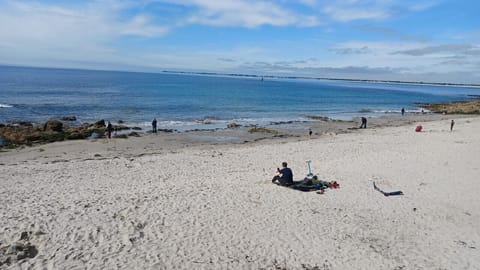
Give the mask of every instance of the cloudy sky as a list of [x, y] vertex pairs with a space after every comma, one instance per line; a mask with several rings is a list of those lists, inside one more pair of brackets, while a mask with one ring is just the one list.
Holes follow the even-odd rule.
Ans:
[[42, 1], [0, 0], [0, 64], [13, 65], [142, 71], [160, 71], [164, 70], [230, 72], [265, 75], [277, 75], [440, 82], [480, 83], [480, 0], [226, 0], [88, 0]]

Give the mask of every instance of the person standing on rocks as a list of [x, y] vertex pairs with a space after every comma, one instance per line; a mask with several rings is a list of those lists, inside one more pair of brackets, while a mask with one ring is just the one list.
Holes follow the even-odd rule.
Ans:
[[107, 134], [107, 138], [111, 139], [109, 138], [111, 138], [111, 134], [113, 130], [113, 127], [111, 123], [110, 122], [109, 120], [107, 123], [106, 130]]

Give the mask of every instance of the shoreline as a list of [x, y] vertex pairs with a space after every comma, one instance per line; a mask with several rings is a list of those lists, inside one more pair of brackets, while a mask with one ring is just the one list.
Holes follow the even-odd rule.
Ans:
[[[73, 156], [79, 159], [106, 159], [116, 157], [136, 157], [146, 155], [174, 152], [191, 148], [230, 148], [240, 147], [244, 145], [251, 146], [281, 144], [298, 141], [305, 141], [314, 139], [331, 138], [341, 134], [354, 134], [366, 131], [374, 131], [394, 127], [404, 127], [415, 124], [422, 124], [426, 129], [429, 123], [433, 122], [476, 117], [475, 115], [447, 115], [432, 113], [425, 114], [389, 115], [377, 118], [368, 118], [367, 129], [360, 129], [360, 118], [351, 121], [331, 120], [321, 120], [309, 122], [299, 122], [292, 128], [293, 123], [275, 124], [262, 127], [258, 127], [258, 132], [250, 132], [255, 128], [242, 126], [242, 127], [211, 130], [196, 130], [181, 132], [138, 133], [138, 136], [118, 137], [112, 136], [112, 140], [104, 137], [92, 139], [69, 140], [29, 145], [21, 145], [15, 148], [0, 148], [0, 164], [7, 164], [13, 160], [19, 161], [24, 157], [28, 160], [42, 160], [46, 163], [51, 162], [62, 162], [64, 156]], [[308, 135], [310, 128], [313, 135]]]
[[[197, 134], [201, 142], [209, 138], [211, 142], [226, 141], [234, 142], [266, 139], [273, 136], [260, 136], [261, 133], [272, 134], [276, 137], [301, 137], [306, 131], [310, 129], [317, 134], [346, 132], [355, 129], [355, 122], [360, 122], [360, 116], [349, 120], [339, 120], [317, 115], [305, 115], [306, 121], [297, 120], [281, 122], [272, 122], [262, 125], [244, 125], [234, 122], [230, 122], [224, 126], [220, 126], [206, 119], [203, 123], [207, 128], [197, 128], [189, 130], [181, 130], [159, 127], [159, 134], [171, 133], [186, 137], [180, 134]], [[59, 120], [53, 119], [41, 124], [35, 124], [23, 121], [7, 124], [0, 123], [0, 150], [49, 143], [57, 141], [101, 138], [105, 136], [105, 127], [106, 121], [102, 119], [94, 123], [86, 123], [78, 124], [76, 116], [64, 116]], [[457, 118], [472, 115], [480, 115], [480, 101], [478, 96], [472, 96], [470, 100], [455, 101], [443, 103], [417, 103], [422, 112], [408, 112], [404, 115], [396, 113], [373, 117], [365, 115], [375, 127], [403, 125], [414, 120], [419, 121], [437, 119], [444, 117]], [[152, 131], [135, 125], [130, 125], [124, 121], [120, 120], [115, 124], [113, 137], [117, 138], [126, 139], [133, 137], [143, 137]], [[248, 133], [257, 134], [257, 136], [248, 135]], [[217, 134], [224, 134], [223, 137]], [[215, 134], [210, 136], [207, 134]]]

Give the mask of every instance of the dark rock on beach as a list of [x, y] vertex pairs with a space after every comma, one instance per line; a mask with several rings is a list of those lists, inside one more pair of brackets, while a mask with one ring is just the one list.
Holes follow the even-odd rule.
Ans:
[[16, 125], [26, 127], [33, 127], [33, 124], [31, 122], [22, 121], [14, 123], [14, 125]]
[[178, 131], [174, 129], [158, 129], [158, 131], [168, 133], [172, 133]]
[[134, 132], [130, 132], [128, 135], [128, 136], [133, 137], [140, 137], [140, 134], [136, 132], [132, 131]]
[[63, 130], [63, 124], [61, 121], [55, 120], [49, 120], [44, 124], [43, 129], [43, 131], [49, 131], [58, 132], [62, 132]]
[[276, 130], [270, 129], [263, 127], [255, 127], [248, 130], [249, 133], [263, 133], [274, 134], [278, 134], [278, 131]]
[[66, 126], [59, 120], [50, 120], [39, 126], [34, 126], [29, 123], [21, 124], [17, 123], [4, 125], [0, 126], [0, 136], [3, 142], [3, 147], [15, 147], [21, 145], [31, 145], [35, 143], [46, 143], [58, 141], [80, 139], [84, 139], [90, 137], [93, 132], [99, 132], [99, 134], [104, 134], [104, 127], [99, 128], [89, 124], [85, 124], [76, 127]]
[[94, 126], [97, 127], [105, 127], [106, 125], [105, 120], [103, 119], [101, 120], [100, 120], [94, 123]]
[[123, 125], [113, 125], [114, 130], [120, 131], [123, 130], [130, 130], [131, 128], [127, 126]]
[[480, 99], [474, 99], [467, 101], [460, 101], [447, 103], [429, 104], [423, 104], [422, 107], [436, 113], [455, 114], [480, 114]]
[[241, 125], [234, 122], [230, 123], [227, 125], [227, 128], [236, 128], [241, 126]]
[[66, 121], [77, 121], [77, 118], [74, 116], [65, 116], [63, 117], [59, 120]]
[[114, 135], [114, 138], [125, 139], [129, 138], [128, 137], [128, 135], [126, 134], [121, 134], [117, 135]]
[[287, 125], [297, 123], [301, 123], [301, 121], [278, 121], [276, 122], [270, 122], [270, 125]]
[[5, 265], [7, 266], [13, 263], [30, 258], [34, 258], [38, 254], [38, 250], [35, 245], [30, 244], [30, 238], [33, 232], [22, 232], [19, 241], [8, 245], [2, 246], [0, 243], [0, 266]]

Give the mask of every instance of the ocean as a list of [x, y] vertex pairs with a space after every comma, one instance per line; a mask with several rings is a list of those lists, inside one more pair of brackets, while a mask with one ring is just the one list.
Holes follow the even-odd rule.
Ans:
[[346, 120], [361, 116], [374, 117], [400, 113], [402, 106], [407, 112], [417, 112], [421, 109], [415, 103], [429, 103], [468, 99], [468, 95], [480, 95], [480, 89], [476, 88], [432, 85], [425, 85], [301, 79], [260, 78], [255, 77], [214, 76], [187, 74], [124, 72], [0, 66], [0, 123], [8, 123], [22, 121], [41, 123], [49, 119], [58, 119], [65, 116], [74, 116], [78, 119], [71, 124], [91, 123], [103, 119], [116, 123], [122, 121], [131, 126], [137, 126], [148, 129], [153, 118], [157, 118], [159, 129], [175, 129], [181, 131], [196, 129], [210, 129], [223, 128], [232, 121], [243, 125], [267, 125], [274, 122], [310, 121], [309, 115], [324, 116], [336, 119]]

